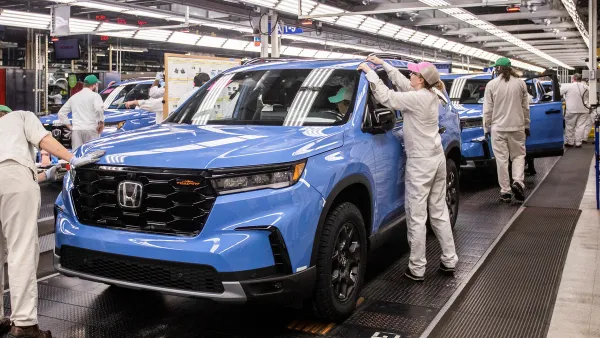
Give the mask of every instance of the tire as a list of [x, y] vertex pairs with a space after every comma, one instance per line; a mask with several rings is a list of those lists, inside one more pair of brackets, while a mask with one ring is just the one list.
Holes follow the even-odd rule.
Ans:
[[457, 167], [455, 163], [452, 159], [446, 159], [446, 202], [448, 206], [449, 216], [452, 228], [455, 226], [458, 214], [460, 195], [459, 175]]
[[[355, 309], [363, 284], [366, 269], [367, 247], [367, 239], [364, 222], [361, 212], [354, 204], [346, 202], [334, 208], [328, 215], [319, 239], [319, 246], [316, 263], [317, 273], [317, 279], [312, 301], [312, 307], [317, 317], [328, 321], [339, 322], [349, 317]], [[343, 239], [350, 237], [351, 241]], [[341, 253], [338, 246], [343, 248]]]

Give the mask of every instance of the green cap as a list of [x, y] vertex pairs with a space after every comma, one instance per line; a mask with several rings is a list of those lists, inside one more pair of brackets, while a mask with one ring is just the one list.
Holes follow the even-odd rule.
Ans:
[[511, 67], [511, 63], [510, 59], [506, 58], [507, 57], [503, 57], [499, 59], [498, 59], [494, 65], [492, 66], [496, 67], [500, 66], [507, 67]]
[[94, 75], [89, 75], [85, 77], [84, 82], [85, 84], [89, 85], [93, 85], [98, 83], [99, 82], [98, 78]]
[[4, 105], [0, 105], [0, 112], [12, 112], [12, 110], [8, 107]]
[[341, 87], [335, 96], [332, 96], [328, 98], [330, 103], [332, 103], [336, 104], [345, 100], [351, 100], [352, 92], [348, 91], [346, 87]]

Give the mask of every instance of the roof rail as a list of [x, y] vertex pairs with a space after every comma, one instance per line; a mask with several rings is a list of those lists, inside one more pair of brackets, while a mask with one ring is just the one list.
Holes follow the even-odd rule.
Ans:
[[371, 56], [376, 56], [382, 59], [392, 59], [404, 61], [411, 61], [416, 62], [420, 61], [416, 58], [408, 57], [392, 53], [379, 52], [375, 52], [368, 55]]
[[303, 59], [283, 58], [263, 57], [264, 58], [258, 57], [260, 58], [254, 58], [247, 61], [242, 64], [244, 65], [248, 65], [253, 64], [264, 63], [280, 61], [294, 61], [305, 60], [307, 59]]

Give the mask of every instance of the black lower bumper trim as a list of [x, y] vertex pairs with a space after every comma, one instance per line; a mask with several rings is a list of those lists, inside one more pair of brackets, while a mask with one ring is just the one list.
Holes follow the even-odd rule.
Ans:
[[244, 281], [240, 282], [249, 301], [265, 301], [277, 303], [288, 303], [292, 300], [306, 299], [310, 297], [314, 288], [316, 280], [316, 267], [313, 266], [303, 271], [293, 274], [284, 276]]

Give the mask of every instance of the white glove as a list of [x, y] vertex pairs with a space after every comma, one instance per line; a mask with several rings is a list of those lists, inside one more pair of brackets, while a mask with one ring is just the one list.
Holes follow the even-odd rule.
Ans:
[[56, 165], [51, 167], [45, 171], [46, 180], [49, 181], [56, 181], [56, 171], [61, 167], [60, 165]]
[[157, 72], [156, 75], [155, 80], [160, 81], [164, 79], [164, 73], [162, 72]]
[[93, 152], [92, 152], [81, 157], [73, 157], [70, 162], [71, 169], [75, 169], [92, 163], [98, 162], [102, 156], [106, 153], [104, 150], [98, 150]]

